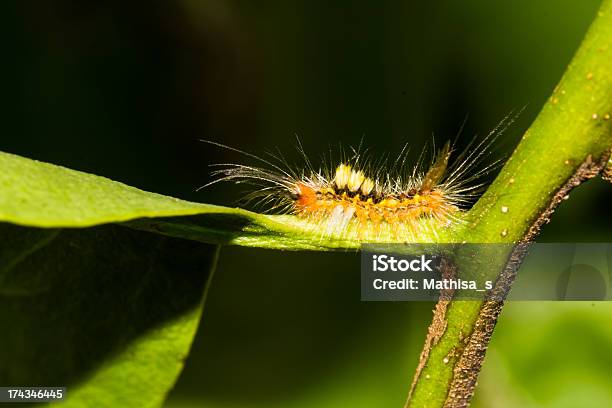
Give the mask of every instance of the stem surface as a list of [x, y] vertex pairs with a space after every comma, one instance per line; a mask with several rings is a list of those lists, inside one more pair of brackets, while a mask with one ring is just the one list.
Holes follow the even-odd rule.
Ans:
[[[553, 93], [491, 186], [469, 213], [467, 226], [456, 235], [460, 240], [468, 242], [510, 243], [531, 241], [561, 201], [567, 198], [569, 191], [585, 180], [598, 174], [607, 162], [612, 141], [612, 0], [604, 0], [582, 43]], [[436, 307], [410, 392], [406, 407], [463, 407], [469, 404], [486, 350], [489, 341], [503, 302], [453, 301], [441, 300]], [[510, 284], [513, 274], [520, 263], [520, 258], [507, 271], [505, 284]]]

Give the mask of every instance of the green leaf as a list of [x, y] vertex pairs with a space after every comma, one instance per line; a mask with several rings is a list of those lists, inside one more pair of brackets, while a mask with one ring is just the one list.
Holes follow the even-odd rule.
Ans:
[[67, 406], [160, 406], [179, 375], [188, 352], [202, 312], [205, 289], [214, 268], [217, 246], [153, 234], [112, 224], [141, 217], [163, 217], [225, 211], [216, 207], [187, 202], [139, 190], [107, 179], [0, 152], [0, 333], [0, 383], [27, 386], [55, 385], [68, 387]]
[[36, 229], [6, 224], [0, 224], [0, 357], [0, 384], [19, 386], [67, 386], [67, 399], [61, 406], [130, 407], [156, 407], [161, 405], [182, 369], [201, 315], [205, 290], [216, 261], [217, 247], [129, 229], [114, 225], [105, 225], [84, 229]]
[[[282, 215], [263, 215], [236, 208], [231, 208], [190, 202], [154, 193], [146, 192], [109, 179], [1, 152], [0, 154], [0, 220], [24, 226], [41, 227], [85, 227], [108, 223], [124, 222], [126, 226], [181, 238], [216, 244], [229, 244], [291, 250], [326, 250], [338, 248], [358, 248], [361, 241], [340, 236], [323, 236], [320, 231], [294, 216]], [[380, 236], [381, 241], [386, 241], [386, 236]]]
[[86, 227], [108, 223], [114, 223], [144, 217], [163, 217], [189, 215], [214, 212], [233, 212], [231, 210], [216, 206], [193, 203], [153, 193], [146, 192], [105, 178], [21, 157], [0, 151], [0, 220], [26, 226], [41, 227]]

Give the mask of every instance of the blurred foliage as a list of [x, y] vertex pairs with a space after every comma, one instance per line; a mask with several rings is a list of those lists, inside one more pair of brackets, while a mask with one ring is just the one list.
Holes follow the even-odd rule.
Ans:
[[[375, 153], [398, 150], [409, 141], [415, 157], [433, 132], [439, 140], [453, 137], [469, 113], [460, 144], [465, 144], [476, 133], [484, 134], [512, 109], [528, 105], [516, 126], [499, 145], [499, 154], [508, 154], [552, 90], [595, 13], [599, 1], [462, 1], [417, 2], [413, 1], [223, 1], [219, 0], [135, 3], [61, 0], [50, 3], [15, 1], [2, 3], [3, 50], [7, 56], [1, 65], [3, 126], [0, 149], [109, 177], [146, 189], [183, 198], [227, 205], [240, 195], [240, 189], [223, 185], [196, 193], [194, 188], [207, 182], [207, 164], [240, 160], [234, 152], [213, 151], [195, 141], [203, 137], [258, 153], [275, 146], [290, 153], [296, 132], [313, 158], [327, 151], [329, 144], [357, 144], [362, 137]], [[402, 406], [430, 317], [431, 304], [360, 303], [358, 296], [358, 257], [353, 254], [278, 253], [241, 248], [224, 248], [201, 329], [208, 335], [199, 339], [167, 406], [252, 407], [269, 406]], [[475, 406], [544, 406], [609, 405], [611, 384], [600, 358], [609, 349], [610, 333], [605, 327], [611, 312], [607, 304], [509, 303], [496, 330], [476, 396]], [[610, 241], [610, 187], [594, 180], [572, 194], [540, 236], [542, 241]]]
[[34, 229], [0, 223], [0, 332], [0, 384], [7, 386], [67, 386], [66, 400], [60, 405], [74, 407], [92, 406], [103, 407], [156, 407], [161, 405], [182, 369], [200, 319], [205, 286], [216, 258], [216, 247], [135, 231], [110, 224], [86, 229]]
[[595, 407], [608, 407], [612, 398], [609, 373], [612, 362], [612, 355], [606, 352], [612, 343], [612, 329], [608, 323], [612, 312], [612, 304], [608, 302], [508, 302], [498, 324], [479, 382], [473, 407], [549, 407], [564, 408], [584, 406]]

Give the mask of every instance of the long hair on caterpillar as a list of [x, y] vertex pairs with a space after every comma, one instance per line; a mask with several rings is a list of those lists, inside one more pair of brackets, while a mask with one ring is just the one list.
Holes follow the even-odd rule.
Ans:
[[[394, 242], [428, 242], [437, 238], [441, 232], [448, 232], [464, 222], [464, 213], [485, 188], [483, 178], [502, 164], [500, 159], [490, 161], [492, 143], [513, 123], [517, 115], [509, 114], [490, 132], [483, 138], [473, 138], [466, 148], [456, 154], [453, 147], [456, 142], [447, 142], [440, 148], [423, 149], [416, 164], [410, 167], [406, 166], [408, 147], [407, 143], [391, 163], [388, 155], [374, 157], [360, 145], [347, 151], [339, 149], [339, 159], [334, 160], [332, 152], [315, 168], [298, 138], [296, 147], [302, 159], [302, 165], [290, 165], [280, 150], [269, 152], [263, 157], [213, 141], [201, 140], [206, 143], [236, 152], [255, 161], [255, 165], [232, 163], [213, 164], [212, 181], [199, 189], [224, 181], [250, 185], [252, 189], [243, 199], [244, 204], [253, 201], [266, 208], [269, 213], [293, 215], [319, 236], [354, 239], [364, 242], [379, 242], [386, 238]], [[431, 158], [425, 163], [424, 157], [429, 154]]]

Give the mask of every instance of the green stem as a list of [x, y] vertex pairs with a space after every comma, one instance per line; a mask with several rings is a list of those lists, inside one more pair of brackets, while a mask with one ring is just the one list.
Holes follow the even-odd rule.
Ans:
[[[605, 163], [612, 140], [612, 0], [604, 0], [596, 17], [560, 82], [534, 122], [524, 135], [517, 148], [492, 185], [469, 213], [470, 223], [457, 236], [468, 242], [518, 242], [532, 240], [555, 208], [572, 188], [601, 171]], [[487, 344], [502, 306], [502, 302], [442, 301], [437, 306], [407, 404], [410, 407], [450, 407], [467, 406], [473, 393], [476, 378], [486, 351]]]

